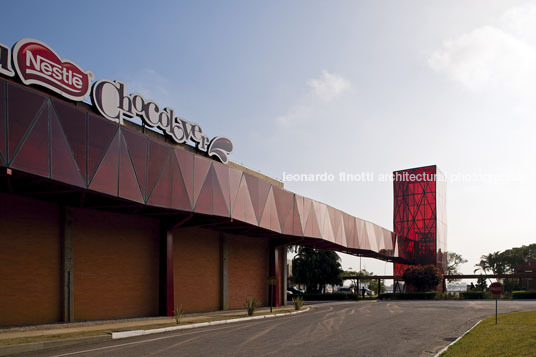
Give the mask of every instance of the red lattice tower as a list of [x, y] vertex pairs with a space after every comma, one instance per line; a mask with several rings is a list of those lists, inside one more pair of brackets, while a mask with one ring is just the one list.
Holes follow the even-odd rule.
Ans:
[[[424, 167], [402, 170], [394, 172], [394, 203], [393, 230], [400, 238], [398, 242], [399, 255], [419, 265], [426, 265], [431, 264], [436, 265], [444, 274], [446, 270], [446, 217], [445, 194], [445, 178], [436, 165]], [[394, 276], [401, 276], [408, 266], [401, 264], [394, 264]]]

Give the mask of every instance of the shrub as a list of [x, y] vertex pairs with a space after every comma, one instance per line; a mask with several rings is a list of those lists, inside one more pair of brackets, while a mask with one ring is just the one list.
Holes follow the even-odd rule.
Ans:
[[460, 298], [465, 299], [484, 299], [485, 297], [485, 292], [481, 291], [469, 291], [465, 292], [460, 292]]
[[180, 324], [182, 317], [184, 313], [184, 311], [182, 307], [182, 305], [180, 305], [173, 311], [176, 323], [176, 324]]
[[331, 294], [305, 294], [303, 295], [303, 299], [304, 301], [327, 300], [356, 300], [358, 295], [354, 294], [334, 293]]
[[294, 304], [295, 310], [301, 310], [302, 307], [304, 303], [304, 301], [302, 296], [296, 296], [298, 297], [294, 297], [292, 300]]
[[505, 293], [504, 291], [500, 297], [502, 299], [512, 299], [512, 292], [505, 291]]
[[536, 299], [536, 290], [528, 290], [526, 291], [513, 291], [512, 294], [512, 298], [515, 299]]
[[405, 270], [403, 274], [403, 278], [406, 284], [415, 288], [419, 292], [423, 292], [435, 289], [441, 282], [443, 278], [440, 270], [436, 266], [432, 265], [428, 265], [424, 266], [413, 266], [409, 267]]
[[519, 279], [504, 279], [503, 283], [504, 287], [504, 291], [507, 292], [520, 291]]
[[441, 293], [438, 293], [434, 291], [427, 292], [419, 292], [397, 293], [387, 293], [381, 294], [377, 297], [382, 300], [433, 300], [438, 298], [438, 296], [441, 297]]
[[436, 298], [436, 300], [457, 300], [459, 299], [459, 295], [457, 293], [453, 292], [447, 292], [445, 293], [437, 293]]
[[257, 308], [261, 305], [260, 301], [259, 301], [254, 297], [250, 298], [252, 299], [247, 298], [244, 303], [244, 307], [248, 308], [247, 309], [248, 316], [252, 316]]

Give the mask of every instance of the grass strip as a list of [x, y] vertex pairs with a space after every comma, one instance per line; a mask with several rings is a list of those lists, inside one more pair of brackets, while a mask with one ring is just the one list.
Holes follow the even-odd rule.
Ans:
[[448, 350], [441, 354], [441, 357], [471, 356], [473, 357], [484, 356], [535, 356], [536, 350], [536, 311], [531, 311], [527, 312], [518, 312], [506, 314], [502, 314], [498, 316], [498, 325], [495, 324], [495, 316], [490, 317], [485, 319], [472, 330], [456, 343], [448, 348]]

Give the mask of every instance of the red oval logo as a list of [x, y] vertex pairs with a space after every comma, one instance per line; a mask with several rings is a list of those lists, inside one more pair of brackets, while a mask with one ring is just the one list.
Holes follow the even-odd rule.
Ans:
[[66, 59], [62, 59], [49, 47], [45, 44], [35, 39], [23, 39], [16, 43], [13, 51], [13, 55], [15, 67], [23, 83], [27, 85], [36, 84], [47, 88], [71, 100], [80, 101], [87, 97], [89, 93], [93, 75], [91, 71], [85, 71], [73, 62]]

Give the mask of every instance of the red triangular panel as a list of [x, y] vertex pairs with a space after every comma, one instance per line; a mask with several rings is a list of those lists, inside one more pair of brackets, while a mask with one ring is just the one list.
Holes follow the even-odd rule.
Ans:
[[335, 219], [333, 220], [333, 224], [332, 226], [336, 243], [341, 244], [342, 244], [342, 235], [344, 231], [344, 227], [341, 225], [343, 224], [342, 219], [342, 212], [339, 210], [335, 210]]
[[171, 204], [172, 208], [187, 211], [191, 211], [192, 209], [189, 196], [184, 183], [183, 176], [178, 163], [176, 157], [172, 155], [170, 161], [171, 159], [172, 173], [172, 195]]
[[241, 181], [243, 173], [241, 171], [231, 168], [229, 168], [229, 182], [230, 200], [231, 204], [230, 206], [232, 210], [234, 210], [234, 206], [237, 196], [238, 191]]
[[314, 209], [310, 209], [309, 214], [306, 225], [305, 232], [304, 236], [315, 238], [319, 238], [321, 237], [317, 219], [316, 214]]
[[338, 224], [339, 228], [338, 227], [337, 233], [335, 237], [335, 241], [339, 244], [347, 247], [347, 242], [343, 220], [342, 213]]
[[[336, 241], [336, 237], [338, 233], [338, 231], [340, 227], [340, 216], [341, 212], [338, 210], [330, 206], [327, 206], [328, 216], [329, 214], [329, 220], [335, 241]], [[341, 242], [336, 242], [339, 243]]]
[[294, 211], [293, 213], [294, 207], [294, 200], [295, 199], [291, 198], [290, 206], [288, 211], [287, 212], [284, 223], [282, 229], [282, 233], [286, 234], [291, 235], [293, 234], [294, 222]]
[[295, 194], [294, 197], [295, 210], [294, 215], [298, 215], [300, 222], [301, 226], [300, 230], [303, 234], [303, 230], [305, 223], [303, 218], [304, 216], [304, 201], [303, 196], [302, 196]]
[[121, 130], [128, 148], [129, 155], [132, 162], [138, 183], [143, 197], [146, 197], [147, 193], [147, 160], [148, 138], [138, 133], [122, 128]]
[[314, 211], [316, 219], [316, 221], [318, 225], [319, 232], [319, 237], [323, 237], [323, 229], [325, 221], [326, 210], [322, 209], [324, 208], [322, 204], [318, 202], [313, 200], [312, 212], [313, 211]]
[[174, 151], [180, 168], [185, 187], [187, 191], [188, 196], [190, 203], [190, 207], [192, 207], [194, 202], [194, 154], [190, 152], [177, 148]]
[[166, 207], [171, 207], [171, 177], [170, 158], [169, 154], [164, 160], [161, 173], [159, 178], [147, 201], [147, 204], [155, 206]]
[[219, 183], [220, 188], [227, 207], [227, 211], [230, 212], [230, 200], [231, 202], [230, 196], [229, 167], [223, 164], [214, 161], [213, 166], [216, 173], [216, 177]]
[[285, 229], [284, 225], [287, 220], [289, 212], [293, 204], [293, 199], [292, 201], [293, 195], [289, 192], [284, 190], [278, 187], [274, 186], [273, 188], [275, 201], [279, 219], [282, 230], [286, 230]]
[[268, 194], [271, 190], [271, 184], [261, 179], [258, 179], [258, 217], [259, 221], [263, 213], [268, 195]]
[[124, 136], [120, 135], [121, 139], [120, 148], [120, 155], [119, 162], [120, 166], [119, 175], [119, 196], [127, 199], [135, 201], [140, 203], [144, 203], [144, 201], [136, 176], [132, 162], [130, 156], [128, 152], [127, 145]]
[[383, 243], [383, 233], [382, 228], [376, 225], [374, 225], [374, 228], [376, 240], [376, 251], [380, 252], [379, 251], [384, 248]]
[[299, 236], [303, 236], [303, 231], [301, 219], [301, 215], [303, 211], [303, 197], [297, 195], [293, 195], [295, 196], [294, 202], [293, 213], [293, 222], [292, 235]]
[[[270, 207], [270, 195], [266, 203], [266, 207], [263, 210], [263, 214], [259, 223], [259, 227], [270, 229], [270, 218], [271, 214]], [[274, 203], [274, 210], [275, 208], [275, 201]]]
[[194, 158], [194, 186], [193, 184], [194, 191], [193, 202], [197, 202], [201, 189], [204, 185], [207, 174], [211, 165], [211, 160], [206, 159], [196, 155]]
[[305, 235], [305, 228], [309, 217], [310, 211], [312, 208], [312, 200], [309, 198], [303, 197], [303, 211], [301, 217], [302, 224], [302, 228]]
[[146, 199], [148, 200], [149, 196], [151, 195], [157, 180], [159, 179], [164, 168], [164, 164], [167, 163], [169, 154], [171, 149], [167, 146], [159, 142], [153, 140], [149, 140], [149, 144], [147, 180], [147, 195]]
[[330, 207], [322, 203], [319, 203], [318, 208], [321, 213], [320, 216], [323, 217], [322, 222], [322, 226], [321, 230], [322, 238], [331, 242], [335, 242], [334, 231], [329, 217], [328, 210]]
[[73, 156], [76, 162], [82, 178], [86, 181], [86, 113], [71, 104], [65, 103], [55, 99], [52, 99], [53, 110], [56, 114]]
[[7, 85], [9, 101], [8, 110], [8, 134], [8, 145], [10, 160], [17, 154], [16, 149], [22, 139], [41, 110], [45, 112], [46, 116], [47, 109], [45, 102], [46, 97], [40, 95], [32, 91], [28, 90], [16, 85]]
[[12, 164], [13, 167], [29, 173], [33, 173], [45, 177], [49, 177], [49, 144], [48, 121], [48, 114], [46, 109], [41, 111], [41, 113], [30, 133], [19, 150]]
[[88, 177], [87, 182], [92, 182], [94, 176], [104, 156], [107, 152], [111, 142], [114, 138], [118, 129], [118, 125], [110, 121], [94, 115], [89, 115], [88, 120], [88, 162], [87, 175]]
[[51, 178], [63, 182], [80, 187], [85, 188], [85, 184], [78, 167], [71, 152], [65, 136], [58, 120], [53, 110], [50, 118], [51, 140]]
[[[214, 170], [215, 174], [213, 178], [213, 214], [219, 216], [230, 217], [230, 209], [222, 188], [221, 186], [221, 182], [218, 175], [218, 171], [215, 162], [212, 167], [212, 170]], [[227, 180], [228, 182], [228, 175]], [[228, 183], [227, 186], [228, 189]]]
[[343, 221], [346, 244], [347, 247], [355, 248], [357, 247], [357, 243], [356, 242], [357, 236], [355, 230], [355, 219], [349, 215], [345, 213], [343, 213]]
[[260, 210], [261, 210], [259, 202], [259, 194], [258, 190], [259, 182], [260, 181], [258, 178], [247, 173], [243, 173], [246, 180], [249, 191], [249, 193], [255, 214], [257, 224], [260, 219]]
[[367, 233], [367, 245], [368, 243], [367, 249], [374, 250], [372, 251], [377, 251], [377, 243], [376, 236], [373, 224], [370, 222], [365, 222], [365, 226]]
[[98, 167], [92, 181], [89, 186], [90, 189], [114, 196], [118, 196], [118, 183], [119, 145], [119, 136], [116, 130], [116, 135], [114, 136], [104, 157], [101, 163]]
[[282, 231], [279, 224], [279, 219], [277, 216], [277, 211], [275, 203], [275, 197], [274, 199], [273, 189], [271, 189], [268, 194], [266, 200], [265, 207], [262, 209], [263, 213], [260, 223], [260, 227], [266, 228], [279, 233]]
[[367, 249], [367, 245], [366, 242], [368, 238], [367, 237], [366, 230], [364, 226], [364, 221], [360, 219], [356, 218], [355, 217], [356, 226], [357, 244], [357, 248], [363, 249]]
[[255, 225], [257, 225], [255, 214], [249, 193], [249, 192], [245, 178], [244, 177], [241, 181], [233, 209], [232, 216], [233, 218]]
[[215, 178], [215, 174], [214, 169], [210, 167], [205, 179], [205, 181], [199, 193], [194, 211], [199, 213], [212, 214], [213, 210], [213, 182]]

